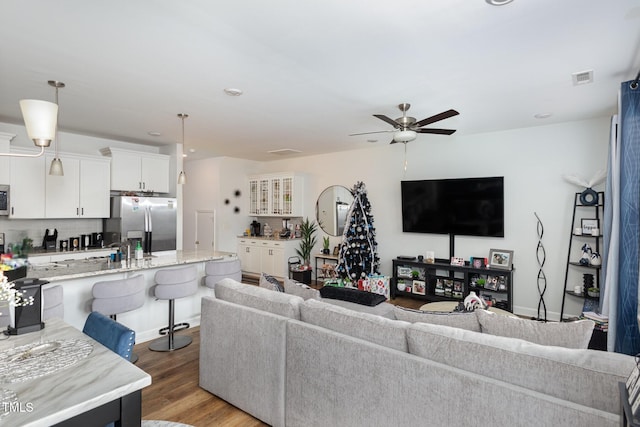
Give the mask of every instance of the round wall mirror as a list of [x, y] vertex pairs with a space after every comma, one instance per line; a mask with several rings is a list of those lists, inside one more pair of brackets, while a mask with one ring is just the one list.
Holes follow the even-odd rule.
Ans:
[[343, 233], [347, 216], [354, 199], [350, 190], [343, 186], [335, 185], [327, 188], [322, 192], [318, 198], [316, 205], [316, 218], [318, 223], [325, 233], [334, 236], [341, 236]]

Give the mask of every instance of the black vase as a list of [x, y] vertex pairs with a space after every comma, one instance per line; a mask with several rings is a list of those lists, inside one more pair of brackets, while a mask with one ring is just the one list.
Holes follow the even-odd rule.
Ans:
[[326, 255], [330, 254], [330, 250], [328, 249], [324, 249], [323, 248], [322, 253]]

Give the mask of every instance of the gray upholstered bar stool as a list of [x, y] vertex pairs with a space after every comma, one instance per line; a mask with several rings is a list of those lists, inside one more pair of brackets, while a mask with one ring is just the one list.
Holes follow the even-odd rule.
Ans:
[[91, 307], [92, 311], [97, 311], [116, 320], [117, 314], [128, 312], [134, 310], [143, 306], [145, 301], [145, 284], [144, 277], [140, 274], [128, 278], [96, 282], [92, 289], [93, 299]]
[[187, 346], [192, 342], [192, 338], [188, 336], [173, 335], [178, 330], [184, 329], [189, 327], [189, 323], [184, 323], [176, 325], [174, 321], [175, 311], [175, 299], [182, 298], [195, 294], [198, 290], [197, 273], [197, 269], [195, 265], [191, 265], [184, 267], [163, 269], [157, 272], [154, 279], [156, 284], [154, 288], [155, 298], [169, 301], [169, 316], [167, 328], [161, 329], [160, 333], [166, 330], [166, 335], [155, 340], [150, 343], [149, 349], [153, 351], [173, 351]]
[[42, 289], [42, 308], [43, 312], [42, 317], [42, 321], [54, 318], [64, 319], [63, 287], [60, 285], [56, 285]]
[[225, 278], [231, 278], [241, 283], [242, 278], [241, 263], [239, 258], [231, 258], [229, 259], [214, 261], [208, 261], [205, 265], [205, 286], [212, 289], [214, 288], [216, 283]]
[[[96, 282], [93, 286], [92, 290], [93, 298], [91, 305], [91, 309], [116, 320], [117, 315], [123, 313], [135, 310], [143, 306], [146, 298], [145, 290], [146, 286], [143, 275], [139, 274], [128, 278]], [[137, 354], [131, 354], [131, 362], [134, 363], [138, 360]]]

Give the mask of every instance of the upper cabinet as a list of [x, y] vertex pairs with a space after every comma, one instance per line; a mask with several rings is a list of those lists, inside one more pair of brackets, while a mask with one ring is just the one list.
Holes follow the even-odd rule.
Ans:
[[267, 175], [249, 176], [249, 215], [261, 216], [300, 217], [304, 216], [303, 208], [304, 186], [304, 180], [303, 176], [292, 173], [280, 173]]
[[[64, 176], [50, 176], [45, 171], [46, 184], [45, 218], [104, 218], [109, 217], [110, 175], [110, 164], [109, 159], [63, 156]], [[54, 156], [46, 156], [46, 165], [50, 164]]]
[[138, 191], [164, 193], [169, 193], [169, 180], [170, 156], [159, 154], [139, 152], [128, 150], [108, 147], [101, 150], [102, 155], [111, 156], [111, 190], [118, 191]]
[[109, 218], [110, 174], [110, 164], [109, 159], [61, 153], [64, 172], [64, 176], [50, 176], [48, 172], [53, 156], [49, 155], [38, 157], [10, 157], [10, 178], [11, 192], [9, 217], [19, 219], [66, 218]]
[[45, 156], [35, 158], [21, 157], [10, 157], [11, 176], [10, 181], [10, 209], [9, 216], [12, 218], [24, 218], [28, 219], [45, 217], [45, 175], [46, 173]]

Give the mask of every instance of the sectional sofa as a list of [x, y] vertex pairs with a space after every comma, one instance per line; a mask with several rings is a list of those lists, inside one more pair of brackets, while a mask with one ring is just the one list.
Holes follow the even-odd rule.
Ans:
[[[635, 365], [634, 359], [626, 355], [536, 343], [565, 334], [575, 347], [586, 346], [590, 324], [548, 324], [554, 328], [549, 335], [537, 322], [495, 316], [486, 312], [468, 313], [461, 317], [428, 315], [414, 323], [351, 310], [326, 301], [269, 290], [225, 278], [214, 286], [215, 297], [202, 298], [200, 364], [200, 386], [268, 424], [275, 426], [478, 426], [616, 426], [620, 424], [618, 383], [626, 380]], [[396, 308], [398, 316], [409, 320], [422, 314]], [[530, 340], [491, 334], [487, 331], [504, 335], [530, 334]], [[523, 328], [512, 322], [531, 322]]]

